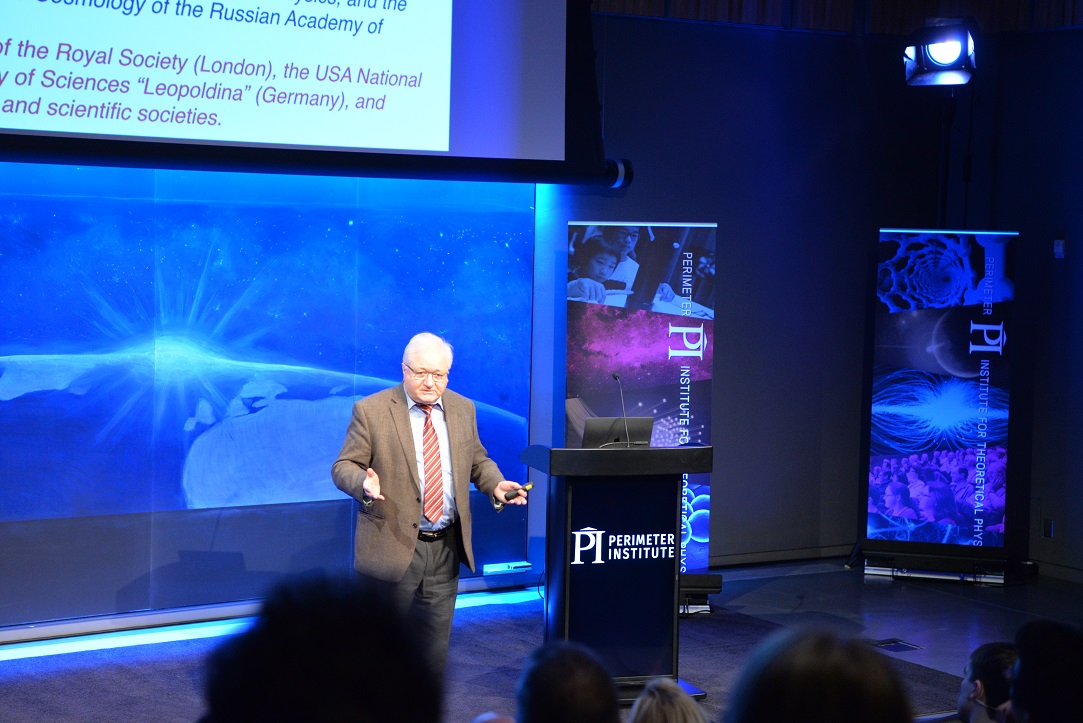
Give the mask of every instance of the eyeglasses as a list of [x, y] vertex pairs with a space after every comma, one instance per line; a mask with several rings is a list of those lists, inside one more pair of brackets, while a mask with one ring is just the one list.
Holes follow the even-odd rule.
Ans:
[[420, 382], [431, 375], [434, 384], [441, 384], [446, 383], [448, 376], [448, 372], [428, 372], [415, 370], [403, 361], [403, 366], [410, 370], [413, 380]]

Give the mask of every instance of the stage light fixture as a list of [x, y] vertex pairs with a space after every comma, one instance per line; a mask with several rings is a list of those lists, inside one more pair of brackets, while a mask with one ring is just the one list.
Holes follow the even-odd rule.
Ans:
[[913, 33], [904, 52], [904, 63], [906, 83], [913, 86], [940, 85], [961, 85], [970, 81], [975, 68], [975, 52], [973, 35], [967, 23], [957, 22], [953, 24], [940, 24], [924, 27]]

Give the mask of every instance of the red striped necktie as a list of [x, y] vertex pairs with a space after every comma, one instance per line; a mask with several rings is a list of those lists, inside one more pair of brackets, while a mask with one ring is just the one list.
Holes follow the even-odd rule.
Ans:
[[433, 405], [423, 404], [416, 404], [426, 415], [423, 428], [424, 491], [423, 506], [423, 514], [431, 523], [435, 524], [442, 518], [444, 505], [442, 473], [439, 443], [431, 417]]

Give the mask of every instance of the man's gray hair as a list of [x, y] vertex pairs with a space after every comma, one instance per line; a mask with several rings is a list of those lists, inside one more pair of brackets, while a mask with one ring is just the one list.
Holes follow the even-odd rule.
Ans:
[[427, 332], [421, 332], [412, 337], [404, 349], [402, 362], [408, 364], [409, 359], [413, 353], [418, 352], [424, 349], [431, 349], [436, 348], [446, 352], [448, 359], [448, 367], [450, 368], [453, 357], [453, 348], [451, 344], [444, 339], [434, 334]]

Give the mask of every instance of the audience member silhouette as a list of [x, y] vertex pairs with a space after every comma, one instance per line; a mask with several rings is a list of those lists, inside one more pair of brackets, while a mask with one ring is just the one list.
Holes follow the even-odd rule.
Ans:
[[1083, 633], [1076, 627], [1048, 620], [1033, 620], [1023, 625], [1016, 633], [1015, 642], [1018, 657], [1011, 675], [1011, 712], [1016, 723], [1078, 723], [1083, 717], [1083, 705], [1075, 688], [1083, 678]]
[[555, 642], [538, 647], [530, 656], [517, 684], [517, 723], [617, 723], [619, 719], [619, 703], [614, 681], [597, 657], [585, 647], [569, 642]]
[[708, 718], [700, 706], [674, 679], [667, 677], [657, 677], [648, 682], [635, 701], [629, 716], [628, 723], [708, 723]]
[[1007, 642], [995, 642], [982, 645], [973, 651], [965, 668], [958, 701], [958, 713], [960, 721], [964, 723], [996, 723], [998, 719], [998, 711], [1009, 699], [1010, 684], [1008, 673], [1014, 665], [1017, 658], [1015, 646]]
[[912, 723], [911, 706], [902, 684], [884, 656], [860, 640], [841, 638], [829, 631], [815, 630], [797, 631], [787, 630], [773, 635], [756, 649], [738, 680], [723, 720], [727, 723], [777, 723], [781, 721], [801, 721], [805, 723]]
[[208, 660], [205, 688], [206, 713], [204, 723], [247, 721], [351, 721], [355, 723], [411, 722], [436, 723], [442, 715], [442, 683], [426, 665], [423, 650], [406, 625], [388, 592], [379, 583], [351, 576], [343, 579], [322, 576], [293, 579], [276, 586], [268, 595], [253, 626], [217, 648]]

